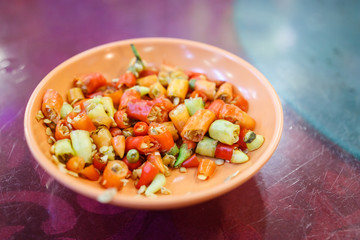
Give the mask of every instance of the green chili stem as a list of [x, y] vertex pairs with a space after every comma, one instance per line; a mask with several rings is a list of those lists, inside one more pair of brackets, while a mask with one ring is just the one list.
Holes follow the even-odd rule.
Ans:
[[167, 154], [175, 156], [179, 153], [179, 149], [175, 143], [174, 146], [169, 150]]
[[135, 46], [133, 45], [135, 44], [130, 44], [133, 52], [136, 58], [136, 62], [137, 61], [141, 64], [144, 69], [145, 69], [145, 66]]
[[178, 157], [174, 165], [174, 167], [178, 167], [179, 166], [193, 154], [193, 149], [188, 149], [188, 145], [187, 143], [183, 143], [180, 148]]

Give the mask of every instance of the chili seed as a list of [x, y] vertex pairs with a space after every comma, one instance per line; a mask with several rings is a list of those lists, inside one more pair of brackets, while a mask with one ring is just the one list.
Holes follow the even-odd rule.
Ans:
[[137, 194], [143, 194], [146, 190], [146, 186], [144, 185], [142, 185], [137, 192]]
[[46, 133], [48, 136], [52, 136], [53, 134], [52, 130], [48, 127], [46, 129]]
[[39, 110], [36, 116], [36, 120], [39, 121], [44, 118], [44, 116], [41, 110]]
[[126, 184], [130, 181], [126, 179], [122, 179], [119, 181], [123, 182], [123, 185], [125, 188]]
[[172, 192], [168, 189], [164, 187], [160, 187], [162, 188], [160, 190], [161, 194], [166, 195], [170, 195]]
[[48, 119], [44, 119], [44, 123], [47, 124], [53, 123], [52, 122], [52, 121]]
[[206, 180], [207, 178], [207, 176], [203, 175], [198, 175], [198, 179], [202, 180]]
[[116, 194], [117, 193], [117, 189], [115, 188], [111, 188], [107, 189], [101, 194], [97, 197], [97, 200], [102, 203], [109, 203], [113, 198]]
[[221, 159], [217, 159], [216, 161], [215, 159], [215, 163], [218, 167], [219, 166], [223, 165], [225, 161]]

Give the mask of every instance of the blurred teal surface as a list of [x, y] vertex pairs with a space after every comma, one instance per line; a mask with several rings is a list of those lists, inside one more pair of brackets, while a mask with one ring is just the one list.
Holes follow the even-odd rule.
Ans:
[[271, 82], [283, 101], [289, 104], [318, 130], [344, 149], [356, 156], [360, 157], [360, 5], [360, 1], [293, 1], [277, 0], [243, 1], [237, 0], [235, 4], [234, 14], [238, 36], [249, 61], [257, 67]]

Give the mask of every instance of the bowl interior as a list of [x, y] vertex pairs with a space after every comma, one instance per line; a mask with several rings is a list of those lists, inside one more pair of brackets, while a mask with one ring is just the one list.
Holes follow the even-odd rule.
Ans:
[[[28, 144], [35, 158], [46, 171], [61, 183], [73, 190], [94, 199], [105, 190], [98, 183], [70, 176], [61, 172], [52, 162], [44, 126], [41, 122], [37, 122], [35, 117], [41, 105], [42, 97], [47, 89], [52, 88], [61, 93], [64, 98], [67, 91], [72, 85], [72, 79], [76, 76], [91, 72], [101, 72], [109, 79], [119, 77], [127, 68], [129, 61], [133, 56], [129, 44], [134, 43], [143, 59], [152, 64], [159, 66], [164, 63], [180, 67], [186, 70], [191, 70], [206, 73], [209, 78], [228, 81], [234, 84], [249, 101], [249, 114], [257, 121], [256, 132], [265, 136], [265, 143], [261, 148], [249, 154], [251, 160], [243, 164], [225, 164], [217, 168], [213, 176], [208, 181], [201, 181], [196, 178], [196, 169], [188, 169], [188, 173], [181, 173], [177, 170], [172, 171], [172, 175], [167, 178], [166, 187], [172, 191], [172, 195], [160, 195], [156, 200], [138, 196], [132, 182], [128, 183], [114, 198], [112, 204], [135, 208], [158, 209], [179, 207], [197, 203], [220, 195], [240, 185], [256, 173], [269, 159], [276, 148], [280, 139], [283, 121], [282, 111], [280, 102], [273, 88], [263, 75], [248, 63], [232, 54], [217, 48], [204, 44], [185, 40], [175, 39], [151, 38], [147, 39], [136, 39], [117, 42], [104, 45], [94, 48], [75, 56], [60, 65], [47, 75], [36, 88], [29, 101], [25, 115], [25, 131]], [[235, 173], [239, 173], [229, 181], [225, 181], [227, 177]]]

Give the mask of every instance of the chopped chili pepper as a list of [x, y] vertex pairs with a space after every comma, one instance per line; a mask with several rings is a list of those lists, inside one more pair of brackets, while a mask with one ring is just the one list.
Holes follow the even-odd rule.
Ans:
[[179, 105], [169, 113], [169, 116], [171, 120], [172, 121], [179, 132], [180, 134], [190, 117], [189, 113], [185, 104], [181, 104]]
[[149, 125], [145, 122], [137, 122], [134, 126], [134, 134], [137, 136], [142, 136], [147, 135]]
[[158, 81], [156, 83], [152, 84], [149, 88], [149, 96], [154, 99], [158, 97], [166, 95], [166, 90], [162, 84]]
[[184, 167], [189, 168], [194, 167], [198, 167], [200, 161], [198, 160], [200, 159], [198, 159], [196, 154], [193, 154], [192, 156], [183, 162], [181, 166]]
[[122, 134], [122, 132], [120, 128], [116, 127], [111, 127], [109, 130], [112, 136], [114, 137]]
[[230, 161], [232, 157], [233, 153], [233, 151], [236, 146], [235, 144], [233, 145], [229, 145], [222, 143], [218, 143], [216, 147], [215, 153], [215, 157], [218, 158]]
[[242, 94], [238, 93], [238, 95], [237, 93], [231, 101], [231, 104], [233, 104], [237, 106], [242, 110], [245, 112], [247, 112], [249, 107], [249, 105], [248, 101], [244, 98]]
[[175, 144], [172, 136], [170, 131], [165, 127], [160, 124], [156, 123], [151, 123], [149, 127], [148, 134], [158, 141], [160, 145], [160, 150], [163, 151], [169, 151], [174, 145]]
[[221, 80], [207, 79], [211, 82], [214, 82], [216, 86], [216, 88], [218, 88], [226, 81]]
[[[64, 102], [62, 107], [61, 110], [60, 115], [63, 120], [69, 113], [73, 111], [73, 107], [69, 104], [66, 102]], [[77, 108], [76, 111], [78, 111]]]
[[56, 123], [60, 120], [60, 114], [63, 103], [63, 99], [59, 93], [55, 90], [51, 89], [48, 89], [45, 94], [42, 101], [42, 109], [41, 109], [45, 117]]
[[155, 103], [159, 103], [161, 104], [161, 108], [165, 110], [167, 112], [169, 112], [175, 108], [174, 104], [167, 98], [164, 96], [160, 96], [156, 98], [152, 101]]
[[201, 159], [198, 168], [198, 172], [197, 174], [199, 179], [201, 180], [205, 180], [209, 178], [214, 172], [216, 167], [216, 165], [213, 160], [207, 159]]
[[122, 129], [127, 128], [131, 126], [130, 121], [130, 119], [129, 119], [125, 109], [117, 111], [114, 115], [114, 119], [118, 127]]
[[125, 137], [126, 138], [135, 136], [134, 132], [133, 127], [129, 127], [129, 128], [124, 129], [123, 128], [122, 133]]
[[77, 173], [79, 173], [84, 169], [85, 165], [85, 160], [82, 158], [77, 156], [73, 156], [75, 157], [72, 157], [67, 161], [66, 166], [67, 169]]
[[216, 99], [218, 100], [213, 101], [209, 106], [207, 109], [215, 113], [218, 119], [219, 116], [219, 113], [221, 109], [225, 103], [223, 100], [219, 99]]
[[211, 125], [209, 129], [209, 136], [214, 139], [220, 142], [225, 144], [232, 145], [238, 141], [239, 137], [240, 130], [240, 126], [236, 124], [234, 124], [226, 120], [222, 119], [219, 119], [214, 121]]
[[158, 75], [158, 71], [156, 69], [152, 69], [146, 68], [146, 69], [141, 71], [139, 74], [139, 78], [140, 78], [152, 75]]
[[70, 122], [79, 114], [73, 111], [71, 112], [66, 116], [64, 120], [66, 120], [70, 119]]
[[197, 144], [193, 141], [187, 140], [183, 140], [183, 143], [186, 144], [188, 150], [189, 149], [195, 149], [196, 145]]
[[178, 78], [174, 79], [170, 82], [168, 87], [167, 90], [167, 96], [169, 97], [173, 97], [173, 98], [177, 97], [181, 99], [185, 99], [188, 91], [189, 86], [189, 82], [185, 79]]
[[236, 141], [236, 145], [243, 151], [247, 149], [247, 146], [244, 140], [246, 133], [250, 130], [244, 127], [243, 126], [240, 130], [239, 139], [237, 143]]
[[188, 112], [189, 112], [190, 116], [192, 116], [199, 110], [204, 109], [204, 102], [202, 98], [201, 97], [197, 97], [195, 98], [185, 99], [185, 101], [184, 102]]
[[190, 98], [194, 98], [201, 97], [205, 103], [207, 100], [207, 96], [202, 91], [196, 90], [194, 91], [190, 94]]
[[139, 136], [135, 137], [128, 137], [126, 140], [126, 145], [125, 143], [126, 148], [126, 152], [130, 150], [131, 149], [136, 149], [142, 154], [146, 154], [157, 151], [160, 147], [160, 145], [156, 139], [155, 139], [151, 136]]
[[84, 99], [84, 95], [81, 89], [82, 88], [73, 88], [69, 89], [67, 96], [68, 102], [72, 104], [80, 100]]
[[100, 173], [98, 169], [94, 167], [94, 165], [92, 164], [87, 167], [86, 167], [80, 172], [80, 176], [84, 177], [85, 178], [93, 181], [97, 181], [99, 179], [100, 175]]
[[174, 141], [177, 141], [179, 138], [178, 132], [173, 122], [172, 121], [168, 121], [168, 122], [161, 123], [161, 125], [165, 127], [165, 128], [169, 130], [172, 136]]
[[176, 156], [179, 154], [179, 149], [176, 143], [175, 143], [172, 148], [168, 151], [167, 150], [166, 155], [171, 155], [175, 157]]
[[226, 82], [221, 85], [216, 93], [215, 98], [216, 99], [220, 99], [226, 102], [227, 103], [229, 103], [233, 97], [233, 87], [231, 83], [227, 82]]
[[103, 154], [102, 154], [98, 152], [96, 152], [93, 157], [93, 163], [94, 167], [98, 169], [98, 170], [102, 172], [105, 168], [107, 164], [108, 160], [108, 159], [103, 157]]
[[134, 89], [130, 89], [126, 91], [125, 91], [122, 96], [120, 101], [119, 108], [120, 109], [126, 108], [129, 102], [130, 102], [136, 99], [141, 99], [141, 95], [140, 92], [139, 92]]
[[117, 155], [121, 158], [123, 158], [125, 151], [125, 144], [126, 144], [125, 140], [125, 136], [121, 135], [116, 135], [118, 136], [114, 136], [111, 141], [113, 147]]
[[74, 81], [75, 86], [79, 87], [83, 90], [85, 94], [90, 94], [94, 92], [99, 88], [103, 86], [107, 85], [107, 82], [103, 75], [100, 73], [92, 73], [79, 77], [81, 78], [75, 78]]
[[97, 148], [98, 149], [102, 148], [104, 146], [111, 146], [112, 136], [108, 128], [105, 127], [101, 127], [91, 134], [91, 137], [93, 141]]
[[150, 88], [149, 87], [152, 85], [158, 82], [158, 78], [157, 75], [149, 75], [145, 77], [143, 77], [138, 79], [138, 84], [141, 86]]
[[120, 189], [122, 188], [124, 183], [120, 180], [124, 179], [127, 175], [129, 170], [126, 164], [122, 161], [118, 160], [113, 160], [115, 161], [109, 161], [105, 168], [103, 175], [103, 178], [101, 184], [106, 188], [117, 187], [115, 188]]
[[238, 107], [234, 105], [230, 104], [224, 104], [220, 111], [219, 112], [219, 118], [221, 118], [229, 121], [235, 124], [239, 124], [242, 127], [248, 128], [248, 129], [252, 130], [255, 128], [255, 124], [256, 124], [255, 120], [251, 117], [245, 112]]
[[167, 112], [162, 109], [161, 107], [162, 105], [153, 101], [145, 100], [134, 100], [130, 102], [129, 101], [128, 106], [126, 112], [128, 114], [129, 118], [134, 118], [138, 120], [143, 121], [148, 123], [153, 122], [163, 122], [167, 121]]
[[80, 110], [81, 111], [85, 111], [86, 109], [84, 103], [88, 100], [90, 99], [83, 99], [79, 101], [78, 101], [74, 104], [73, 105], [74, 108], [78, 106], [79, 106]]
[[181, 133], [181, 135], [184, 139], [189, 140], [196, 142], [198, 142], [202, 140], [204, 136], [207, 132], [212, 122], [216, 119], [216, 115], [211, 111], [206, 109], [200, 109], [202, 110], [198, 110], [193, 116], [192, 115], [186, 123]]
[[55, 139], [57, 140], [66, 139], [70, 139], [70, 130], [66, 124], [68, 123], [64, 119], [59, 121], [58, 122], [55, 129]]
[[196, 143], [192, 141], [186, 140], [185, 140], [181, 146], [179, 152], [179, 154], [176, 161], [174, 165], [174, 167], [178, 167], [179, 166], [193, 154], [196, 146]]
[[75, 129], [80, 130], [85, 130], [91, 132], [96, 130], [96, 128], [92, 121], [85, 112], [82, 112], [73, 118], [72, 119], [71, 124]]
[[106, 97], [110, 97], [112, 100], [115, 107], [116, 107], [120, 104], [121, 98], [123, 94], [123, 90], [121, 89], [115, 91], [113, 90], [108, 90], [104, 92], [104, 96]]
[[147, 161], [153, 164], [154, 166], [158, 168], [161, 173], [164, 173], [165, 172], [165, 168], [163, 163], [162, 158], [159, 152], [152, 152], [154, 153], [150, 153], [147, 157]]
[[200, 79], [200, 76], [203, 76], [206, 80], [206, 77], [207, 79], [206, 74], [197, 72], [189, 71], [185, 71], [185, 72], [189, 77], [189, 79], [198, 78]]
[[199, 80], [196, 80], [195, 84], [195, 88], [194, 89], [202, 92], [206, 95], [209, 100], [213, 100], [215, 96], [216, 92], [216, 84], [213, 82], [203, 79]]
[[128, 162], [133, 163], [135, 163], [139, 161], [139, 152], [135, 149], [130, 149], [127, 153], [126, 157]]
[[142, 168], [142, 172], [139, 180], [136, 186], [137, 190], [138, 189], [143, 185], [148, 186], [159, 172], [159, 169], [156, 167], [151, 163], [147, 161], [146, 161], [143, 167]]
[[[106, 126], [109, 129], [113, 122], [112, 114], [109, 114], [111, 110], [114, 115], [115, 109], [114, 111], [112, 104], [110, 109], [103, 101], [105, 97], [101, 98], [103, 99], [100, 99], [101, 103], [98, 103], [97, 100], [93, 100], [91, 99], [85, 102], [84, 104], [86, 111], [86, 113], [90, 118], [96, 127], [102, 126]], [[110, 97], [105, 99], [107, 99], [111, 101]]]
[[141, 161], [138, 161], [134, 163], [130, 163], [127, 158], [128, 157], [124, 157], [122, 161], [128, 166], [129, 170], [131, 170], [131, 171], [140, 167], [142, 163]]
[[149, 94], [149, 88], [144, 86], [137, 85], [133, 87], [128, 90], [135, 90], [140, 93], [140, 95], [143, 99], [148, 98], [150, 97], [146, 95]]
[[135, 75], [131, 72], [127, 72], [121, 76], [118, 81], [116, 85], [118, 89], [124, 85], [128, 87], [128, 88], [132, 87], [136, 85], [136, 79]]

